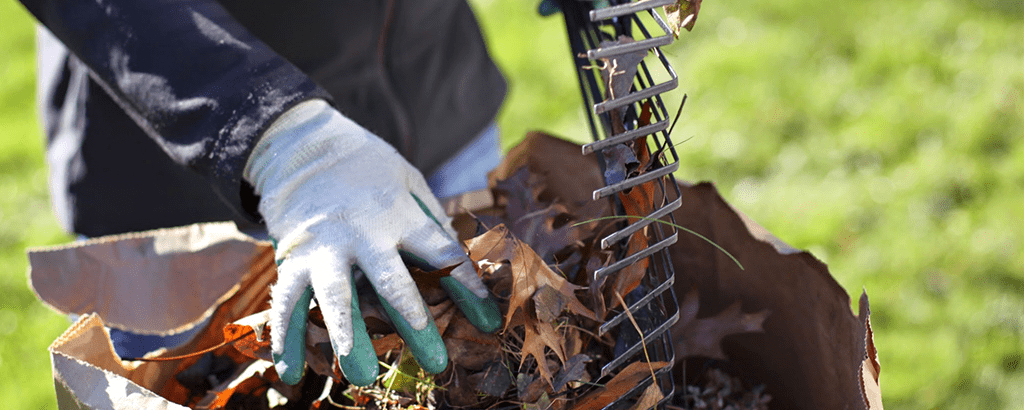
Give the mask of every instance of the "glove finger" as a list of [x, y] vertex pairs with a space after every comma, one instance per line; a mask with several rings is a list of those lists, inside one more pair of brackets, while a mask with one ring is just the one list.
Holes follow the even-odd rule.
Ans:
[[379, 373], [379, 368], [377, 357], [366, 329], [365, 323], [362, 317], [355, 286], [351, 286], [352, 335], [353, 339], [353, 346], [348, 355], [338, 355], [339, 364], [346, 379], [353, 384], [359, 386], [367, 386], [373, 383]]
[[448, 277], [442, 279], [441, 285], [449, 296], [463, 312], [474, 326], [486, 333], [496, 331], [501, 324], [501, 317], [496, 301], [490, 298], [490, 294], [475, 270], [474, 265], [460, 246], [444, 235], [437, 226], [430, 224], [412, 232], [401, 244], [405, 251], [413, 256], [408, 259], [419, 259], [433, 268], [457, 265]]
[[441, 286], [445, 290], [449, 297], [459, 308], [476, 328], [485, 333], [492, 333], [498, 330], [502, 323], [501, 315], [496, 300], [490, 296], [483, 298], [478, 297], [461, 283], [453, 277], [445, 277], [440, 279]]
[[270, 317], [272, 354], [277, 372], [282, 381], [291, 385], [297, 384], [301, 380], [305, 366], [305, 339], [307, 319], [312, 292], [308, 284], [308, 276], [302, 273], [288, 273], [286, 266], [282, 266], [278, 281], [272, 289], [272, 300]]
[[457, 233], [451, 225], [451, 219], [435, 196], [433, 194], [421, 175], [410, 176], [420, 181], [419, 183], [410, 183], [410, 192], [412, 197], [423, 212], [446, 231], [451, 238], [457, 238]]
[[349, 355], [353, 347], [352, 303], [351, 265], [328, 247], [321, 247], [314, 251], [312, 255], [306, 260], [311, 268], [311, 284], [316, 294], [335, 353], [337, 356]]
[[426, 328], [430, 319], [421, 297], [415, 284], [398, 254], [397, 249], [392, 248], [383, 250], [377, 249], [364, 249], [358, 253], [357, 262], [358, 267], [364, 272], [378, 294], [390, 303], [396, 310], [414, 329], [419, 330]]
[[[435, 374], [443, 372], [447, 366], [448, 358], [447, 351], [435, 324], [433, 320], [428, 318], [428, 325], [418, 330], [413, 328], [392, 305], [378, 291], [378, 297], [387, 313], [392, 320], [396, 330], [405, 342], [413, 356], [417, 361], [422, 369], [428, 373]], [[421, 300], [419, 305], [424, 306]]]
[[439, 218], [445, 216], [447, 216], [422, 173], [410, 164], [406, 164], [406, 182], [410, 192], [417, 198], [421, 205], [426, 207], [427, 213]]
[[458, 265], [450, 274], [481, 299], [488, 296], [489, 292], [479, 277], [470, 259], [461, 246], [449, 237], [436, 225], [427, 224], [408, 233], [401, 243], [402, 249], [422, 259], [428, 264], [436, 268], [441, 268]]

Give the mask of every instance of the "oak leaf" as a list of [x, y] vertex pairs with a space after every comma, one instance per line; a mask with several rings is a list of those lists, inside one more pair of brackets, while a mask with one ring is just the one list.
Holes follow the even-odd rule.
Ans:
[[553, 376], [548, 366], [546, 358], [545, 347], [550, 348], [564, 365], [566, 360], [563, 343], [564, 339], [560, 336], [551, 323], [538, 321], [528, 321], [525, 326], [524, 340], [521, 350], [524, 356], [520, 368], [525, 361], [525, 356], [533, 356], [537, 363], [538, 369], [541, 375], [549, 385], [553, 385]]
[[577, 209], [582, 215], [573, 215], [565, 204], [557, 201], [553, 203], [543, 196], [547, 189], [546, 180], [541, 176], [530, 172], [527, 167], [521, 167], [507, 179], [498, 181], [493, 189], [499, 201], [504, 205], [506, 225], [513, 234], [527, 244], [547, 263], [553, 263], [555, 253], [570, 246], [577, 245], [588, 235], [593, 226], [589, 224], [578, 225], [572, 222], [576, 220], [587, 220], [599, 217], [601, 212], [601, 206], [584, 206]]
[[740, 302], [736, 302], [714, 316], [702, 319], [696, 319], [699, 308], [699, 297], [696, 290], [690, 290], [681, 301], [679, 309], [680, 319], [672, 329], [672, 339], [675, 345], [676, 358], [684, 358], [692, 356], [700, 356], [723, 360], [727, 359], [720, 345], [723, 338], [733, 334], [755, 332], [763, 332], [762, 324], [770, 313], [767, 309], [756, 313], [743, 313], [740, 306]]
[[512, 275], [512, 290], [509, 296], [509, 305], [505, 320], [505, 330], [512, 321], [513, 316], [530, 301], [537, 290], [546, 285], [558, 291], [565, 299], [567, 308], [570, 312], [596, 321], [595, 313], [583, 305], [573, 292], [582, 289], [582, 287], [574, 285], [548, 267], [537, 253], [514, 237], [504, 225], [500, 225], [467, 242], [470, 250], [470, 258], [477, 262], [487, 260], [494, 262], [509, 261]]
[[539, 320], [543, 322], [550, 322], [556, 319], [565, 308], [566, 304], [565, 297], [560, 293], [548, 285], [545, 285], [536, 291], [532, 298], [533, 299], [536, 315]]

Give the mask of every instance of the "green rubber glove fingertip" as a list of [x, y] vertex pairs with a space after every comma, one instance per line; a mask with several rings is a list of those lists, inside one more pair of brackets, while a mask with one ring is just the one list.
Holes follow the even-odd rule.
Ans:
[[285, 336], [284, 351], [279, 354], [275, 352], [272, 353], [276, 370], [281, 380], [290, 385], [297, 385], [302, 378], [305, 367], [305, 340], [307, 320], [310, 302], [312, 298], [312, 288], [307, 287], [296, 303], [289, 318]]
[[[482, 298], [478, 297], [455, 278], [448, 276], [440, 279], [441, 286], [475, 327], [486, 333], [494, 333], [501, 325], [501, 315], [496, 301], [492, 297]], [[420, 257], [405, 251], [399, 250], [400, 254], [406, 263], [428, 271], [437, 270]]]
[[355, 286], [352, 286], [352, 323], [353, 346], [348, 355], [338, 356], [339, 364], [346, 379], [351, 383], [358, 386], [367, 386], [373, 383], [379, 374], [379, 367], [376, 354], [374, 350], [363, 319]]
[[481, 298], [477, 296], [456, 279], [450, 276], [439, 279], [442, 287], [471, 323], [479, 330], [486, 333], [492, 333], [498, 330], [503, 322], [496, 302], [492, 297]]
[[447, 351], [435, 324], [432, 318], [428, 318], [428, 324], [423, 330], [416, 330], [382, 297], [378, 294], [379, 299], [388, 315], [392, 320], [398, 334], [402, 337], [413, 356], [425, 372], [432, 374], [442, 373], [446, 369], [448, 361]]

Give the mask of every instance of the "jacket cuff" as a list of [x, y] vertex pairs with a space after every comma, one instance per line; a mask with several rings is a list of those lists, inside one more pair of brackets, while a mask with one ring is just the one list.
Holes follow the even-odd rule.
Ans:
[[200, 173], [207, 177], [217, 194], [243, 217], [255, 223], [262, 223], [262, 219], [257, 210], [259, 199], [252, 186], [244, 180], [243, 173], [247, 162], [260, 137], [274, 122], [277, 118], [295, 106], [308, 100], [321, 99], [331, 102], [333, 97], [307, 77], [298, 82], [294, 81], [294, 76], [281, 75], [276, 84], [272, 82], [248, 99], [238, 108], [221, 129], [217, 141], [207, 157], [193, 164]]

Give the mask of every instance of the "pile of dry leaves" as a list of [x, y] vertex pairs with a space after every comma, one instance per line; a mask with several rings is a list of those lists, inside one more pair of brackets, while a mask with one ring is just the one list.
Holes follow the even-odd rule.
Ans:
[[[599, 287], [590, 283], [593, 271], [614, 261], [612, 252], [598, 247], [598, 240], [616, 229], [617, 221], [599, 219], [609, 215], [611, 202], [575, 200], [579, 195], [558, 192], [580, 184], [577, 177], [571, 186], [523, 164], [511, 172], [497, 172], [492, 190], [494, 206], [459, 216], [457, 224], [482, 278], [500, 302], [505, 322], [497, 334], [484, 334], [473, 327], [442, 291], [437, 281], [447, 271], [429, 272], [411, 269], [447, 347], [451, 362], [444, 374], [427, 375], [418, 368], [374, 298], [363, 298], [363, 314], [384, 370], [376, 385], [364, 388], [349, 386], [340, 375], [318, 308], [311, 316], [307, 334], [309, 371], [297, 387], [280, 383], [271, 366], [266, 311], [224, 326], [224, 338], [230, 346], [205, 353], [175, 376], [188, 393], [177, 400], [197, 408], [327, 408], [334, 406], [390, 408], [435, 407], [476, 408], [601, 409], [669, 363], [633, 363], [605, 381], [600, 378], [600, 367], [614, 357], [615, 333], [598, 336], [597, 328], [610, 311], [621, 310], [622, 297], [637, 287], [647, 268], [640, 262]], [[679, 325], [689, 335], [676, 343], [685, 354], [724, 358], [717, 344], [722, 336], [735, 332], [758, 331], [768, 312], [745, 316], [736, 305], [716, 317], [696, 320], [698, 297], [693, 292], [683, 301], [683, 318]], [[652, 187], [636, 187], [619, 198], [638, 214], [648, 213], [653, 206]], [[656, 385], [642, 396], [640, 405], [653, 405], [664, 397]], [[645, 247], [648, 241], [642, 229], [627, 242], [630, 248]], [[537, 135], [530, 139], [549, 145], [562, 145], [560, 141]], [[643, 146], [636, 151], [640, 158], [649, 158]]]
[[[307, 332], [307, 373], [296, 387], [280, 382], [270, 361], [266, 311], [221, 325], [225, 343], [175, 360], [175, 378], [157, 392], [175, 402], [200, 409], [447, 408], [601, 409], [605, 407], [646, 409], [660, 403], [666, 407], [692, 409], [765, 409], [769, 403], [785, 408], [829, 408], [852, 403], [851, 408], [873, 408], [868, 403], [877, 396], [878, 365], [871, 341], [864, 296], [859, 317], [850, 312], [849, 299], [816, 258], [790, 249], [726, 205], [709, 185], [681, 186], [684, 200], [674, 219], [731, 252], [728, 256], [701, 238], [684, 234], [669, 251], [676, 270], [675, 288], [679, 301], [679, 321], [672, 327], [675, 388], [670, 398], [654, 383], [626, 401], [621, 399], [671, 363], [639, 359], [602, 378], [600, 367], [616, 357], [617, 334], [596, 331], [604, 318], [622, 311], [623, 297], [635, 288], [645, 273], [645, 264], [602, 283], [590, 283], [593, 271], [613, 261], [612, 253], [597, 246], [600, 238], [622, 226], [622, 220], [600, 219], [611, 214], [612, 202], [590, 201], [590, 193], [602, 184], [603, 173], [592, 158], [581, 156], [576, 145], [535, 132], [509, 154], [504, 165], [493, 173], [488, 205], [457, 216], [455, 224], [482, 278], [499, 300], [505, 324], [496, 334], [481, 334], [446, 297], [437, 282], [447, 271], [412, 271], [446, 345], [451, 362], [445, 373], [425, 375], [406, 351], [374, 297], [363, 298], [363, 314], [382, 367], [382, 375], [373, 386], [360, 388], [347, 384], [338, 370], [320, 312], [314, 306]], [[654, 205], [650, 189], [639, 186], [617, 198], [642, 214]], [[642, 230], [624, 246], [644, 248], [648, 241]], [[633, 147], [638, 158], [644, 159], [646, 147]], [[265, 293], [249, 306], [266, 305]], [[194, 345], [210, 346], [209, 339]]]

